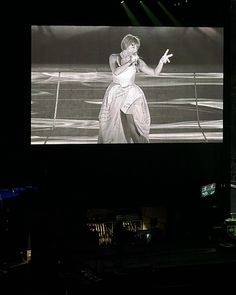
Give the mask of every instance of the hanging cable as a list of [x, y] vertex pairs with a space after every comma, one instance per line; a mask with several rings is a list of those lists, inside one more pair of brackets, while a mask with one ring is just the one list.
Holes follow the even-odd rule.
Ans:
[[193, 75], [194, 73], [194, 91], [195, 95], [196, 107], [197, 119], [198, 125], [201, 131], [204, 138], [205, 142], [209, 142], [208, 141], [202, 128], [200, 123], [199, 112], [198, 100], [197, 91], [196, 77], [196, 73], [194, 71]]
[[56, 97], [55, 106], [53, 120], [52, 126], [49, 132], [49, 133], [46, 138], [44, 142], [44, 144], [46, 144], [48, 140], [48, 139], [52, 134], [53, 131], [55, 127], [57, 113], [58, 101], [59, 97], [60, 81], [60, 73], [59, 71], [58, 76], [57, 88]]

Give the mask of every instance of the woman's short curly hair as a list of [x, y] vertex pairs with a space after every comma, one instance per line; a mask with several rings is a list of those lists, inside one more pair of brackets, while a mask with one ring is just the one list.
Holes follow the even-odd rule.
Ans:
[[138, 37], [131, 34], [128, 34], [122, 39], [121, 44], [121, 49], [124, 50], [133, 43], [135, 43], [139, 49], [140, 45], [140, 39]]

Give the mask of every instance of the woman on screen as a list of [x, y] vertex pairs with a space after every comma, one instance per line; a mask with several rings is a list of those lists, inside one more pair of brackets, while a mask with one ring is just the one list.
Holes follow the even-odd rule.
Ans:
[[140, 41], [138, 37], [128, 34], [121, 40], [121, 48], [122, 50], [120, 54], [111, 54], [109, 58], [109, 63], [112, 73], [113, 81], [108, 87], [105, 93], [99, 115], [99, 130], [98, 143], [149, 143], [150, 119], [150, 115], [149, 110], [145, 96], [141, 88], [135, 84], [136, 71], [140, 71], [148, 75], [154, 76], [158, 76], [162, 70], [164, 64], [171, 61], [168, 59], [174, 54], [168, 54], [169, 49], [166, 50], [155, 69], [148, 66], [138, 55], [138, 50], [140, 46]]

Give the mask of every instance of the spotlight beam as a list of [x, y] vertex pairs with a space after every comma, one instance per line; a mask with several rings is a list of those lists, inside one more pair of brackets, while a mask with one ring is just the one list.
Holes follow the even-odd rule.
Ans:
[[139, 26], [140, 26], [140, 24], [136, 17], [134, 15], [128, 7], [125, 2], [126, 1], [121, 1], [121, 5], [122, 5], [125, 11], [125, 12], [130, 20], [132, 25]]
[[147, 6], [146, 4], [141, 1], [139, 2], [145, 12], [151, 21], [154, 25], [159, 26], [161, 25], [161, 22], [154, 14]]
[[163, 11], [168, 17], [172, 22], [173, 24], [177, 26], [181, 26], [181, 23], [177, 20], [176, 19], [166, 8], [160, 1], [157, 1], [157, 3]]

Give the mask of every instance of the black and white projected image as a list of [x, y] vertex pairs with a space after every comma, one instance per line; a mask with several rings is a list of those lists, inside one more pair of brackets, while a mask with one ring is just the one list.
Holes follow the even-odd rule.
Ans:
[[[224, 29], [219, 27], [136, 27], [82, 26], [32, 26], [31, 77], [31, 145], [58, 144], [62, 145], [75, 144], [99, 144], [98, 136], [100, 128], [99, 121], [99, 115], [104, 97], [107, 90], [113, 82], [114, 76], [109, 65], [109, 55], [114, 54], [120, 55], [121, 50], [121, 41], [124, 36], [131, 34], [138, 37], [140, 41], [138, 56], [151, 68], [155, 69], [166, 50], [171, 54], [170, 61], [163, 64], [162, 72], [157, 76], [149, 75], [136, 69], [134, 84], [140, 88], [146, 100], [150, 116], [149, 143], [184, 143], [223, 142], [223, 51]], [[137, 143], [131, 139], [130, 143]]]

